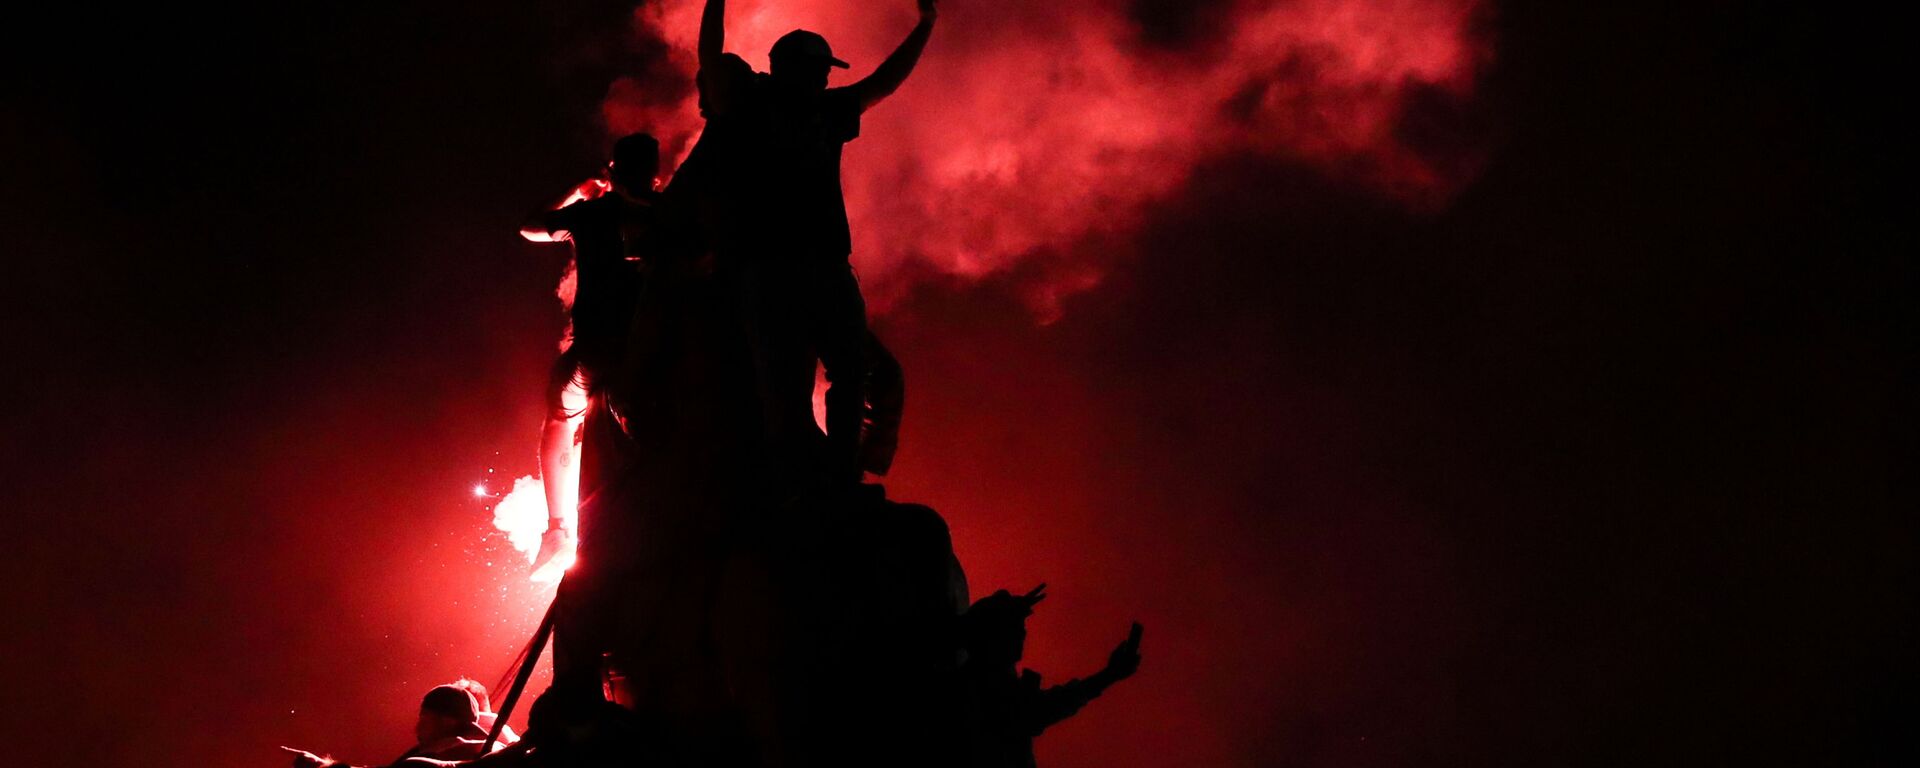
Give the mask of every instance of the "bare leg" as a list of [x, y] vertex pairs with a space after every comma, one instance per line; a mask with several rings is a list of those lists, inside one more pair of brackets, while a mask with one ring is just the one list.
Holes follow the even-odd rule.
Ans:
[[585, 377], [572, 355], [562, 355], [555, 367], [549, 397], [549, 412], [542, 429], [540, 452], [542, 482], [547, 502], [549, 524], [533, 566], [537, 579], [543, 570], [551, 570], [554, 577], [571, 565], [574, 557], [579, 475], [578, 433], [588, 404]]

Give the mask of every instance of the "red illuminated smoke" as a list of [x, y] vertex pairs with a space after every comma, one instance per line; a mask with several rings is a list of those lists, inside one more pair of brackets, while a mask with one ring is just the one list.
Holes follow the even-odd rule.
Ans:
[[[1405, 138], [1409, 103], [1415, 98], [1465, 103], [1487, 54], [1472, 31], [1479, 0], [1244, 0], [1216, 4], [1208, 30], [1178, 49], [1146, 43], [1124, 0], [1067, 3], [946, 0], [929, 52], [905, 88], [866, 117], [861, 138], [848, 147], [844, 175], [855, 240], [854, 261], [878, 310], [917, 273], [975, 278], [1009, 269], [1026, 259], [1049, 255], [1046, 285], [1031, 287], [1042, 311], [1055, 298], [1098, 282], [1104, 264], [1073, 247], [1090, 236], [1124, 235], [1140, 221], [1144, 207], [1182, 186], [1197, 163], [1220, 156], [1251, 153], [1288, 159], [1417, 208], [1442, 202], [1471, 175], [1463, 163], [1438, 159]], [[913, 25], [912, 0], [732, 0], [726, 46], [764, 70], [766, 50], [779, 35], [798, 26], [823, 33], [855, 69], [835, 76], [843, 83], [869, 72]], [[701, 126], [691, 99], [662, 106], [645, 97], [690, 81], [701, 0], [662, 0], [643, 4], [635, 16], [642, 35], [666, 41], [682, 83], [616, 82], [604, 106], [610, 132], [653, 131], [671, 151], [684, 151]]]

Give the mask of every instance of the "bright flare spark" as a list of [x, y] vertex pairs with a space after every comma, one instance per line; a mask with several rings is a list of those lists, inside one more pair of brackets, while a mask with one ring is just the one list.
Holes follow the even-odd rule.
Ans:
[[[528, 476], [517, 479], [509, 492], [494, 508], [494, 526], [507, 534], [511, 545], [527, 556], [530, 565], [538, 560], [543, 539], [549, 529], [549, 516], [544, 484], [538, 478]], [[577, 532], [580, 453], [579, 433], [584, 416], [578, 415], [568, 421], [567, 429], [576, 437], [560, 464], [559, 477], [561, 494], [558, 502], [565, 531]], [[531, 573], [530, 579], [538, 583], [557, 582], [576, 561], [576, 540], [569, 534], [563, 549]], [[577, 380], [561, 391], [561, 404], [567, 413], [584, 414], [589, 405], [586, 393]]]
[[[548, 527], [548, 518], [543, 484], [539, 478], [530, 475], [516, 479], [512, 488], [494, 508], [493, 526], [507, 535], [509, 543], [525, 556], [528, 566], [533, 563], [539, 552], [542, 538]], [[530, 580], [541, 583], [555, 582], [574, 563], [576, 556], [570, 543], [569, 549], [562, 552], [545, 566], [531, 574]], [[577, 503], [568, 505], [566, 519], [570, 531], [577, 521]], [[577, 470], [573, 470], [574, 477], [567, 487], [577, 487]]]

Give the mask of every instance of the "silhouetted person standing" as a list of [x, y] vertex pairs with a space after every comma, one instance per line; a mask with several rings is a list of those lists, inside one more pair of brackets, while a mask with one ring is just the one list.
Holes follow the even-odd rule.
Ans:
[[[836, 480], [860, 479], [859, 447], [868, 369], [864, 302], [849, 263], [851, 240], [840, 176], [842, 146], [859, 135], [861, 114], [897, 90], [911, 72], [929, 40], [936, 15], [935, 0], [918, 0], [922, 19], [903, 43], [868, 77], [846, 87], [827, 88], [830, 70], [847, 67], [819, 34], [798, 29], [782, 37], [770, 50], [771, 73], [756, 74], [737, 57], [723, 53], [725, 0], [707, 0], [699, 40], [701, 100], [709, 128], [688, 162], [706, 201], [694, 206], [717, 220], [722, 268], [733, 272], [743, 327], [751, 344], [764, 413], [764, 428], [776, 461], [811, 453], [824, 456], [823, 469]], [[811, 408], [815, 360], [824, 366], [828, 381], [825, 453], [807, 450], [816, 437]]]
[[[617, 141], [605, 179], [575, 191], [555, 209], [534, 214], [521, 230], [522, 237], [537, 242], [572, 242], [575, 272], [569, 342], [553, 368], [548, 394], [549, 410], [541, 440], [542, 473], [549, 507], [549, 528], [536, 561], [536, 569], [567, 550], [572, 533], [565, 527], [567, 505], [587, 502], [619, 469], [609, 453], [619, 431], [605, 397], [616, 372], [624, 369], [641, 281], [641, 257], [653, 246], [660, 225], [654, 183], [659, 167], [659, 145], [650, 134], [632, 134]], [[608, 596], [584, 587], [573, 572], [561, 586], [562, 609], [556, 627], [556, 663], [598, 663], [604, 632], [588, 628], [603, 612], [597, 607]], [[591, 535], [592, 525], [616, 521], [583, 520], [582, 558], [595, 548], [618, 548], [625, 543]], [[577, 464], [578, 484], [569, 487], [569, 464]], [[584, 449], [574, 456], [576, 432]]]
[[1071, 716], [1114, 683], [1132, 675], [1140, 664], [1139, 648], [1143, 627], [1133, 623], [1128, 637], [1112, 651], [1107, 666], [1090, 677], [1043, 688], [1039, 672], [1017, 669], [1026, 639], [1025, 622], [1035, 604], [1044, 599], [1044, 584], [1023, 596], [1014, 596], [1003, 589], [977, 601], [962, 618], [962, 640], [967, 658], [961, 669], [962, 689], [966, 698], [967, 768], [1034, 768], [1033, 742], [1045, 729]]
[[535, 566], [540, 567], [565, 548], [565, 539], [570, 536], [563, 513], [579, 489], [562, 487], [570, 463], [581, 460], [572, 451], [578, 424], [624, 354], [640, 277], [638, 263], [647, 238], [657, 226], [655, 207], [659, 197], [653, 188], [659, 169], [659, 145], [651, 135], [640, 133], [618, 139], [605, 177], [578, 188], [552, 208], [533, 214], [520, 230], [523, 237], [534, 242], [571, 242], [574, 249], [574, 292], [568, 307], [570, 323], [566, 348], [553, 367], [548, 392], [548, 417], [543, 428], [540, 453], [550, 524]]

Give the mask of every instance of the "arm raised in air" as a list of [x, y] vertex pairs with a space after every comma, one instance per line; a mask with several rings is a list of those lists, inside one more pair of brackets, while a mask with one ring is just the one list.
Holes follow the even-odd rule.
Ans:
[[928, 42], [937, 16], [937, 0], [918, 0], [920, 11], [920, 21], [895, 51], [887, 57], [872, 74], [847, 88], [853, 93], [863, 111], [892, 95], [905, 81], [914, 69]]

